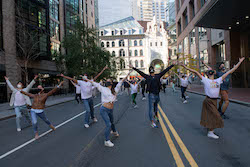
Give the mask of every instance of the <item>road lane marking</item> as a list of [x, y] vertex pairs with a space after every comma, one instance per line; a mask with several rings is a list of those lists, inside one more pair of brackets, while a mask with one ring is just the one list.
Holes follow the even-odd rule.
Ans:
[[[37, 141], [34, 138], [30, 140], [19, 146], [15, 148], [0, 156], [0, 160], [17, 151], [30, 144], [35, 141]], [[82, 112], [75, 116], [63, 122], [55, 127], [56, 129], [63, 126], [64, 125], [77, 118], [87, 112], [85, 111]], [[51, 129], [45, 132], [40, 135], [39, 134], [39, 138], [40, 138], [46, 135], [52, 131]], [[93, 107], [95, 108], [101, 105], [101, 103], [100, 103], [96, 105]]]
[[163, 111], [161, 107], [160, 106], [159, 104], [158, 107], [159, 108], [160, 112], [165, 120], [169, 128], [176, 140], [178, 144], [185, 156], [189, 163], [192, 167], [198, 167], [197, 163], [195, 161], [190, 153], [183, 142], [174, 128], [164, 112]]
[[168, 132], [166, 127], [164, 123], [163, 122], [162, 118], [161, 118], [160, 114], [158, 114], [159, 118], [159, 123], [160, 121], [161, 127], [162, 129], [164, 134], [169, 146], [173, 156], [175, 160], [177, 166], [180, 167], [184, 167], [183, 161], [182, 161], [178, 152], [170, 136], [169, 132]]

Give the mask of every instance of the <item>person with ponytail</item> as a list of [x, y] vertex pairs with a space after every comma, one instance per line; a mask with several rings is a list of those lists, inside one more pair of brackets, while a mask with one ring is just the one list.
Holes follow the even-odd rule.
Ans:
[[131, 72], [129, 72], [125, 78], [123, 78], [114, 88], [112, 80], [108, 79], [106, 81], [105, 86], [103, 86], [99, 83], [97, 83], [91, 80], [87, 79], [84, 79], [87, 81], [93, 84], [101, 93], [101, 97], [102, 105], [100, 109], [100, 114], [102, 117], [106, 125], [105, 132], [105, 138], [104, 145], [108, 147], [113, 147], [114, 145], [110, 140], [110, 133], [118, 137], [119, 135], [117, 131], [113, 122], [114, 121], [113, 112], [114, 103], [116, 100], [117, 95], [121, 88], [121, 86], [122, 84]]

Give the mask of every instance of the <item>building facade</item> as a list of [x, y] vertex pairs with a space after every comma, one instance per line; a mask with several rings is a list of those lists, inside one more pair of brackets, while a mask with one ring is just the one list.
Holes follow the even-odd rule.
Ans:
[[131, 0], [132, 14], [132, 15], [136, 20], [145, 21], [152, 21], [154, 17], [155, 16], [157, 20], [166, 21], [167, 20], [166, 11], [168, 0]]
[[[8, 76], [12, 83], [16, 83], [19, 81], [26, 81], [25, 77], [23, 73], [24, 65], [22, 50], [21, 46], [26, 38], [22, 32], [24, 26], [27, 31], [33, 38], [35, 33], [37, 35], [37, 40], [34, 44], [34, 47], [39, 54], [40, 55], [29, 61], [28, 66], [28, 80], [31, 80], [35, 74], [40, 74], [42, 84], [46, 87], [54, 86], [57, 81], [52, 79], [59, 73], [52, 55], [57, 52], [65, 52], [61, 46], [61, 42], [66, 35], [74, 31], [73, 27], [77, 20], [79, 19], [90, 27], [96, 27], [96, 25], [98, 14], [95, 14], [95, 3], [98, 1], [90, 0], [17, 0], [19, 1], [11, 0], [6, 1], [2, 0], [0, 2], [0, 46], [0, 102], [6, 102], [10, 96], [10, 92], [5, 83], [3, 76]], [[50, 77], [50, 82], [42, 78]]]
[[[116, 66], [118, 70], [117, 77], [118, 80], [124, 78], [129, 71], [128, 65], [131, 64], [146, 73], [148, 73], [148, 69], [150, 65], [154, 66], [159, 71], [166, 67], [168, 63], [167, 57], [168, 53], [168, 44], [165, 23], [161, 21], [157, 21], [156, 18], [151, 22], [141, 21], [136, 21], [133, 17], [129, 17], [101, 27], [100, 26], [99, 35], [101, 46], [108, 50], [112, 54], [116, 56], [117, 64]], [[139, 75], [135, 72], [131, 73], [131, 77], [135, 77]]]

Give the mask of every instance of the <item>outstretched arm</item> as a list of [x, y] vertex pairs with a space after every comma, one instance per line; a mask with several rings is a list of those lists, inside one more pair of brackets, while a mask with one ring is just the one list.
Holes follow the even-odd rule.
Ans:
[[243, 61], [244, 61], [245, 57], [241, 58], [240, 58], [238, 63], [230, 70], [223, 75], [222, 76], [222, 80], [224, 80], [228, 75], [232, 73], [240, 66]]
[[130, 85], [132, 84], [126, 80], [124, 81], [126, 82]]
[[126, 77], [122, 79], [122, 82], [124, 82], [130, 74], [132, 71], [133, 70], [129, 71], [129, 72]]
[[149, 75], [148, 75], [136, 68], [131, 65], [128, 66], [137, 72], [143, 77], [145, 78], [145, 79], [149, 77]]
[[178, 74], [174, 73], [180, 80], [181, 78]]
[[194, 73], [201, 79], [202, 79], [202, 75], [197, 71], [187, 67], [183, 64], [180, 66], [182, 66], [188, 70]]
[[11, 83], [8, 78], [8, 77], [5, 76], [4, 78], [5, 78], [7, 84], [12, 91], [15, 91], [16, 90]]
[[203, 61], [201, 62], [209, 69], [207, 70], [212, 70], [212, 68], [207, 64]]
[[108, 66], [105, 66], [101, 72], [96, 76], [95, 76], [93, 80], [95, 81], [107, 68], [108, 70]]
[[36, 74], [34, 78], [29, 85], [25, 88], [25, 91], [29, 92], [30, 90], [36, 82], [34, 81], [38, 78], [38, 74], [37, 76]]
[[76, 83], [71, 80], [70, 81], [76, 88]]
[[23, 91], [20, 91], [21, 93], [32, 98], [36, 95]]
[[170, 66], [166, 68], [166, 69], [159, 73], [160, 77], [163, 77], [161, 76], [165, 75], [165, 73], [169, 71], [173, 66], [174, 68], [174, 65], [170, 65]]
[[50, 96], [56, 92], [58, 88], [60, 88], [64, 82], [63, 80], [59, 85], [47, 93], [47, 96]]
[[76, 79], [63, 75], [65, 74], [60, 74], [60, 76], [69, 80], [72, 80], [73, 82], [78, 83]]

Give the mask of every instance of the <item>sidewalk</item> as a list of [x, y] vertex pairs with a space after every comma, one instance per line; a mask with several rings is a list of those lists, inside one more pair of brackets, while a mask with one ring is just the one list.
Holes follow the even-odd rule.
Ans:
[[[250, 89], [248, 88], [230, 88], [229, 91], [229, 99], [232, 103], [233, 102], [245, 105], [250, 106]], [[202, 95], [206, 95], [204, 93], [204, 89], [203, 85], [192, 84], [188, 87], [187, 92], [189, 92], [194, 93]]]
[[[46, 107], [48, 107], [59, 104], [74, 100], [75, 99], [74, 94], [68, 94], [66, 95], [62, 95], [50, 96], [47, 101], [46, 103]], [[15, 113], [13, 107], [9, 106], [9, 103], [3, 103], [1, 104], [0, 105], [0, 120], [4, 120], [15, 116]]]

